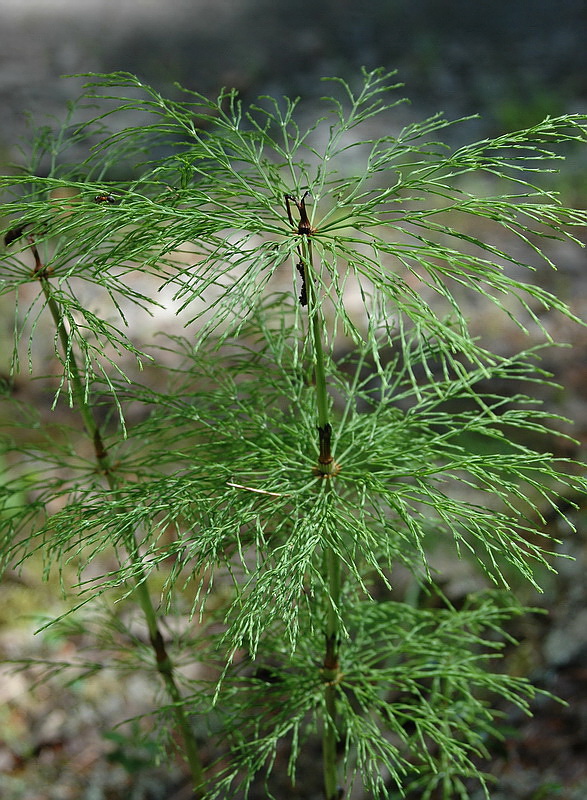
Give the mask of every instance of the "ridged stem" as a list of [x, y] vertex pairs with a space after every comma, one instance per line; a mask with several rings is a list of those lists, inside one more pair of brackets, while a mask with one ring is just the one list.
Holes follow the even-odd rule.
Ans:
[[[136, 594], [147, 625], [150, 643], [155, 655], [156, 666], [172, 702], [172, 708], [176, 723], [182, 734], [185, 754], [191, 773], [196, 798], [203, 796], [204, 776], [197, 744], [182, 701], [182, 697], [174, 676], [174, 665], [167, 652], [151, 597], [135, 534], [131, 532], [126, 536], [125, 545], [135, 569]], [[57, 330], [67, 366], [72, 392], [86, 432], [93, 443], [97, 466], [104, 475], [110, 489], [114, 491], [119, 487], [92, 408], [87, 398], [71, 340], [60, 305], [55, 299], [51, 285], [42, 266], [36, 246], [30, 244], [36, 263], [35, 273], [40, 282], [50, 312]]]
[[[325, 544], [323, 558], [323, 574], [328, 590], [325, 636], [325, 650], [322, 672], [324, 683], [324, 714], [322, 744], [324, 791], [325, 800], [340, 800], [337, 747], [339, 739], [336, 702], [339, 665], [340, 622], [338, 610], [341, 592], [341, 560], [331, 545]], [[303, 236], [301, 247], [301, 253], [304, 270], [314, 363], [314, 374], [318, 417], [319, 457], [315, 473], [327, 481], [326, 492], [332, 493], [332, 479], [338, 470], [331, 453], [331, 429], [323, 342], [324, 320], [317, 295], [310, 236]]]

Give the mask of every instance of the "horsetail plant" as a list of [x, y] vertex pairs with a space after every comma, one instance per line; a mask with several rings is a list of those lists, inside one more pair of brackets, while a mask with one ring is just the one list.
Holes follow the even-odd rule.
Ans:
[[[577, 466], [535, 448], [552, 423], [531, 393], [550, 377], [538, 367], [553, 312], [579, 322], [561, 299], [540, 286], [542, 270], [550, 269], [549, 238], [578, 243], [571, 232], [586, 219], [537, 183], [566, 145], [584, 143], [584, 117], [549, 118], [529, 129], [450, 149], [435, 140], [450, 124], [441, 115], [403, 126], [392, 73], [364, 71], [358, 90], [337, 79], [322, 118], [304, 128], [298, 100], [263, 98], [246, 110], [232, 90], [213, 100], [183, 89], [183, 100], [168, 100], [129, 74], [93, 75], [60, 131], [38, 130], [27, 167], [2, 179], [6, 240], [0, 275], [2, 295], [16, 299], [12, 372], [48, 361], [58, 424], [6, 393], [1, 561], [14, 570], [42, 555], [46, 577], [57, 568], [69, 606], [46, 626], [96, 619], [125, 655], [105, 659], [100, 668], [152, 669], [166, 691], [159, 710], [161, 735], [177, 729], [196, 798], [243, 797], [254, 788], [274, 798], [277, 772], [296, 784], [298, 758], [321, 739], [321, 781], [324, 800], [359, 797], [467, 798], [474, 779], [487, 787], [481, 764], [497, 722], [492, 695], [528, 712], [535, 690], [527, 680], [501, 673], [495, 665], [512, 619], [522, 612], [508, 585], [516, 571], [538, 588], [540, 568], [553, 569], [542, 521], [563, 495], [585, 490]], [[488, 588], [455, 605], [442, 595], [433, 553], [448, 542], [483, 574]], [[466, 312], [476, 300], [492, 305], [507, 323], [533, 338], [521, 354], [495, 353], [471, 331]], [[136, 332], [150, 314], [165, 328], [162, 336]], [[127, 621], [135, 605], [142, 615], [142, 635]], [[51, 676], [69, 665], [46, 662]], [[92, 451], [76, 432], [76, 413]]]

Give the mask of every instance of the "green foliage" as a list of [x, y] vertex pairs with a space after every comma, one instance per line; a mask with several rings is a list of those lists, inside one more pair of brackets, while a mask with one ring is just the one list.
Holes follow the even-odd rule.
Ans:
[[[521, 275], [552, 268], [548, 239], [575, 241], [571, 229], [586, 219], [538, 187], [539, 173], [551, 170], [562, 144], [584, 141], [584, 117], [549, 118], [526, 130], [450, 150], [435, 139], [450, 124], [441, 115], [396, 130], [392, 75], [366, 71], [357, 90], [336, 79], [322, 119], [306, 128], [299, 123], [298, 100], [262, 98], [247, 110], [231, 90], [212, 100], [188, 91], [172, 102], [128, 74], [93, 76], [60, 132], [40, 129], [22, 173], [2, 179], [7, 244], [0, 267], [1, 293], [16, 298], [13, 370], [25, 360], [38, 373], [37, 344], [52, 323], [54, 410], [70, 405], [78, 414], [48, 424], [46, 410], [11, 403], [2, 486], [2, 562], [15, 569], [40, 551], [48, 574], [57, 568], [72, 607], [60, 624], [103, 601], [98, 639], [105, 652], [113, 642], [113, 664], [157, 672], [166, 693], [160, 700], [161, 718], [179, 729], [195, 788], [203, 797], [223, 797], [270, 771], [285, 746], [293, 781], [302, 747], [322, 735], [325, 800], [338, 796], [337, 782], [361, 781], [370, 797], [417, 789], [423, 797], [467, 797], [469, 778], [484, 781], [478, 764], [495, 729], [491, 696], [503, 697], [527, 712], [534, 690], [526, 681], [499, 673], [495, 665], [509, 621], [521, 611], [508, 594], [490, 593], [455, 608], [436, 591], [429, 553], [438, 542], [453, 541], [455, 556], [471, 558], [495, 586], [506, 590], [515, 571], [536, 585], [535, 566], [552, 568], [543, 517], [566, 494], [585, 490], [574, 466], [527, 443], [548, 438], [552, 422], [531, 395], [533, 386], [549, 381], [538, 365], [540, 344], [514, 356], [493, 353], [470, 332], [465, 307], [479, 297], [524, 332], [539, 330], [548, 343], [547, 313], [573, 314], [560, 299]], [[395, 596], [396, 576], [405, 573], [438, 603], [415, 607]], [[142, 317], [166, 312], [167, 335], [143, 345], [135, 329]], [[114, 601], [141, 609], [147, 632], [138, 636], [119, 623]], [[215, 743], [219, 763], [203, 778], [197, 746], [204, 738]], [[169, 633], [163, 621], [177, 612], [193, 620], [184, 632]], [[207, 664], [207, 680], [186, 677], [187, 663]], [[495, 390], [495, 384], [512, 386], [506, 397]], [[90, 443], [80, 443], [80, 421]]]

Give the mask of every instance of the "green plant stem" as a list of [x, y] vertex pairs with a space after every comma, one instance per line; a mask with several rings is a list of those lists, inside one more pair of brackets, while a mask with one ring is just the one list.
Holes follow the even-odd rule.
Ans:
[[337, 749], [338, 737], [336, 699], [337, 691], [337, 680], [339, 673], [339, 621], [337, 609], [339, 604], [341, 585], [341, 560], [330, 546], [324, 552], [324, 570], [328, 580], [329, 598], [326, 625], [326, 649], [323, 668], [323, 675], [325, 682], [324, 697], [326, 716], [325, 714], [322, 748], [323, 754], [324, 789], [326, 800], [337, 800], [339, 783]]
[[316, 286], [313, 271], [312, 246], [308, 236], [304, 236], [302, 242], [302, 257], [306, 279], [306, 288], [308, 300], [308, 311], [311, 328], [311, 338], [314, 355], [315, 384], [319, 427], [323, 428], [329, 424], [329, 407], [325, 367], [324, 352], [322, 340], [324, 325], [324, 319], [320, 308], [317, 302]]
[[[153, 605], [142, 563], [136, 536], [132, 532], [126, 537], [125, 545], [135, 568], [137, 597], [147, 625], [150, 643], [155, 654], [156, 666], [173, 704], [173, 714], [182, 735], [185, 753], [191, 772], [196, 797], [202, 796], [202, 788], [204, 784], [204, 775], [196, 741], [183, 704], [181, 694], [174, 676], [174, 665], [167, 652], [164, 641], [158, 625], [157, 614]], [[91, 407], [88, 401], [71, 341], [60, 306], [53, 296], [51, 285], [43, 269], [39, 269], [40, 260], [34, 243], [32, 247], [37, 267], [35, 271], [40, 281], [44, 295], [58, 333], [62, 347], [73, 394], [87, 434], [93, 443], [98, 467], [104, 475], [110, 489], [114, 492], [118, 487], [118, 482], [112, 468], [109, 456], [103, 442], [100, 430]]]
[[[328, 590], [325, 638], [325, 652], [322, 671], [324, 683], [324, 704], [325, 712], [322, 743], [324, 788], [325, 800], [337, 800], [339, 795], [338, 759], [337, 754], [338, 734], [336, 701], [339, 664], [340, 621], [338, 612], [341, 590], [341, 560], [331, 545], [325, 545], [323, 559], [323, 573]], [[312, 257], [311, 241], [308, 236], [303, 236], [301, 252], [305, 272], [312, 345], [314, 356], [315, 385], [318, 411], [319, 455], [317, 471], [327, 483], [326, 490], [332, 497], [332, 479], [338, 468], [333, 459], [330, 447], [331, 429], [323, 342], [324, 320], [317, 296]]]

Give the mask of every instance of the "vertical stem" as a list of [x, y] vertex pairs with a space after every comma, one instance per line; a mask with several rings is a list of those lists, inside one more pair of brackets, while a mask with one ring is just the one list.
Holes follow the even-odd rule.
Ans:
[[328, 397], [325, 369], [323, 344], [322, 340], [324, 325], [324, 319], [317, 301], [316, 287], [313, 272], [312, 246], [309, 238], [305, 235], [302, 239], [301, 252], [306, 278], [306, 287], [308, 302], [308, 312], [311, 328], [312, 344], [314, 351], [315, 384], [319, 427], [323, 428], [329, 424]]
[[[338, 739], [336, 697], [339, 672], [339, 650], [340, 630], [339, 609], [341, 589], [341, 560], [331, 545], [325, 545], [323, 560], [323, 572], [328, 589], [325, 638], [325, 652], [322, 671], [324, 682], [324, 701], [325, 713], [322, 744], [324, 788], [325, 800], [336, 800], [340, 799], [337, 749]], [[314, 353], [314, 367], [318, 417], [319, 455], [316, 472], [328, 481], [326, 491], [332, 493], [332, 478], [336, 473], [337, 467], [331, 455], [331, 430], [323, 343], [324, 319], [317, 298], [313, 267], [311, 242], [308, 236], [303, 236], [301, 248], [302, 259], [305, 271], [312, 345]]]
[[[125, 545], [136, 570], [136, 591], [139, 603], [147, 625], [150, 643], [154, 651], [157, 669], [173, 703], [173, 714], [182, 735], [185, 753], [191, 772], [196, 797], [201, 797], [204, 783], [203, 771], [196, 741], [174, 675], [174, 665], [167, 652], [164, 641], [158, 625], [157, 614], [153, 605], [141, 559], [137, 539], [133, 532], [126, 537]], [[50, 283], [42, 266], [36, 246], [31, 243], [36, 265], [35, 272], [39, 280], [58, 333], [66, 361], [73, 394], [87, 434], [94, 444], [94, 450], [99, 469], [104, 474], [109, 487], [113, 491], [119, 487], [94, 414], [88, 401], [71, 341], [60, 306], [53, 296]]]
[[329, 595], [329, 603], [326, 624], [326, 648], [323, 669], [325, 684], [324, 695], [326, 715], [324, 722], [323, 741], [322, 745], [323, 755], [324, 788], [326, 800], [338, 800], [338, 784], [337, 749], [338, 737], [336, 700], [337, 688], [336, 681], [339, 671], [339, 620], [337, 610], [339, 604], [341, 584], [341, 568], [340, 559], [330, 546], [325, 552], [324, 557], [325, 573], [328, 581]]

